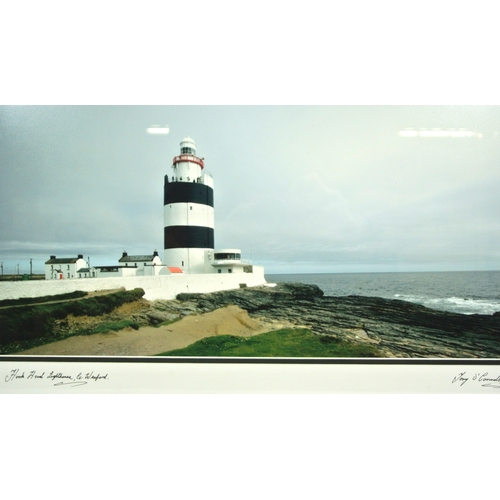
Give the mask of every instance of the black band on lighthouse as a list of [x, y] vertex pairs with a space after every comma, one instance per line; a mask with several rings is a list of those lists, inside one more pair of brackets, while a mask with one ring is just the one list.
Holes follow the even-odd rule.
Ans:
[[164, 205], [175, 203], [196, 203], [214, 207], [214, 201], [213, 188], [203, 184], [191, 182], [169, 182], [165, 178], [164, 195]]
[[164, 228], [164, 249], [181, 248], [214, 248], [214, 229], [209, 227], [197, 226], [169, 226]]

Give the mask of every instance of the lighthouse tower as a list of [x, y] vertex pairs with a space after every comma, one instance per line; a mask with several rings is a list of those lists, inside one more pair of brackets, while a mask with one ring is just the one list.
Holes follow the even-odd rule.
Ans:
[[179, 267], [186, 273], [206, 273], [214, 272], [210, 262], [214, 246], [214, 214], [213, 181], [212, 177], [204, 171], [204, 164], [203, 159], [196, 156], [196, 146], [194, 140], [187, 136], [180, 144], [180, 155], [173, 158], [171, 179], [165, 174], [164, 191], [164, 264]]

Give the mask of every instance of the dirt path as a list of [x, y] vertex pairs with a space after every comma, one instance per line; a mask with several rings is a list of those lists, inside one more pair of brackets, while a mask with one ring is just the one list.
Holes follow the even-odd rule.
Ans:
[[249, 317], [247, 312], [236, 306], [229, 306], [205, 314], [188, 316], [175, 323], [157, 328], [153, 327], [143, 327], [138, 330], [129, 328], [116, 332], [71, 337], [64, 340], [16, 353], [18, 355], [81, 355], [104, 356], [148, 356], [171, 350], [185, 347], [203, 338], [212, 336], [229, 334], [247, 337], [283, 327], [283, 324], [258, 322]]

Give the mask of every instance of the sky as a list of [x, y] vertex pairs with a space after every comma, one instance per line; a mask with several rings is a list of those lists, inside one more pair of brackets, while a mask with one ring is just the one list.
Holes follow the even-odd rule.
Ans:
[[[51, 254], [60, 257], [83, 255], [95, 266], [116, 263], [124, 250], [130, 254], [163, 253], [163, 177], [171, 172], [172, 158], [179, 153], [179, 142], [188, 135], [195, 140], [198, 152], [215, 182], [215, 248], [240, 248], [244, 258], [265, 267], [266, 273], [378, 272], [500, 269], [500, 110], [499, 106], [301, 105], [271, 106], [174, 105], [54, 106], [7, 105], [0, 107], [0, 256], [5, 274], [29, 272], [30, 257], [37, 273]], [[169, 135], [149, 135], [146, 130], [153, 125], [169, 126]], [[399, 132], [406, 130], [436, 132], [409, 138]], [[448, 136], [461, 129], [464, 137]]]

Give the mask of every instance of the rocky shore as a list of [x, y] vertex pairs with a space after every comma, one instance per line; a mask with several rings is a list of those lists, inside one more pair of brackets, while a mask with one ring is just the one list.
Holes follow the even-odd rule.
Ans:
[[249, 312], [250, 317], [267, 322], [275, 321], [308, 328], [318, 335], [326, 335], [352, 342], [368, 342], [375, 345], [385, 357], [437, 358], [500, 358], [500, 312], [493, 315], [465, 315], [439, 311], [404, 301], [360, 296], [326, 297], [318, 286], [295, 283], [281, 283], [274, 286], [264, 286], [205, 294], [181, 294], [177, 296], [176, 307], [189, 311], [208, 312], [229, 305], [236, 305]]
[[[179, 294], [175, 300], [162, 300], [148, 301], [142, 298], [123, 304], [109, 313], [96, 316], [70, 316], [56, 321], [55, 329], [59, 336], [68, 338], [23, 351], [13, 351], [17, 354], [105, 355], [150, 355], [185, 347], [198, 340], [211, 336], [229, 334], [247, 337], [285, 328], [306, 328], [321, 336], [328, 336], [347, 342], [369, 344], [377, 349], [380, 357], [397, 358], [500, 358], [500, 312], [493, 315], [465, 315], [439, 311], [404, 301], [361, 296], [327, 297], [317, 286], [297, 283], [280, 283], [274, 286], [263, 286], [203, 294]], [[95, 333], [101, 324], [128, 321], [133, 327], [106, 333]]]

